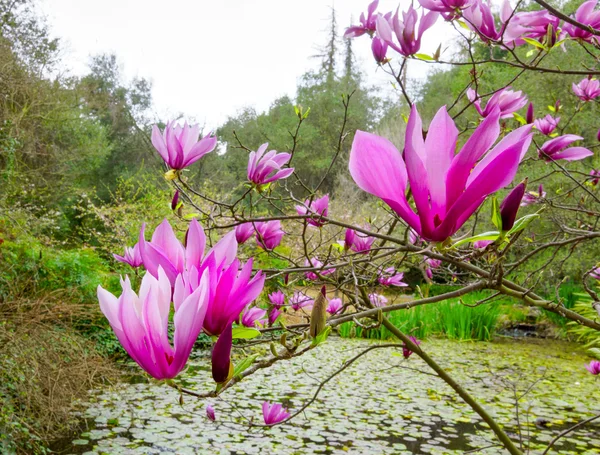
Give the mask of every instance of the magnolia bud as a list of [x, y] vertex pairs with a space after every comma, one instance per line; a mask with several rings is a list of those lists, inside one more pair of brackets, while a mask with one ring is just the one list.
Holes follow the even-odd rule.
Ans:
[[316, 338], [324, 329], [326, 324], [326, 310], [327, 306], [326, 293], [326, 289], [324, 285], [314, 302], [311, 314], [310, 323], [310, 334], [312, 338]]
[[233, 365], [231, 361], [232, 335], [232, 326], [230, 323], [219, 337], [212, 350], [212, 376], [216, 383], [226, 383], [233, 375]]
[[516, 217], [519, 208], [524, 195], [527, 183], [527, 178], [524, 181], [520, 183], [505, 197], [500, 206], [500, 213], [502, 221], [502, 231], [508, 231], [513, 227]]
[[172, 210], [176, 210], [179, 200], [179, 190], [177, 190], [174, 195], [171, 204], [171, 208]]
[[347, 229], [345, 233], [344, 248], [347, 250], [351, 248], [353, 244], [355, 236], [355, 231], [352, 229]]
[[534, 122], [534, 108], [533, 103], [530, 102], [527, 111], [526, 116], [526, 120], [527, 124], [530, 124]]

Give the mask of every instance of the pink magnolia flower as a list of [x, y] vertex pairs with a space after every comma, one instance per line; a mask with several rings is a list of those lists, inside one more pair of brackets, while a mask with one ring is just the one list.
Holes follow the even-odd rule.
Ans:
[[368, 235], [362, 232], [353, 231], [354, 233], [353, 240], [351, 246], [352, 251], [358, 253], [367, 254], [370, 250], [375, 240], [375, 238]]
[[[121, 345], [134, 361], [147, 372], [156, 379], [170, 379], [175, 377], [185, 366], [196, 340], [202, 329], [208, 307], [210, 279], [208, 272], [203, 273], [195, 290], [191, 293], [181, 293], [182, 282], [175, 285], [175, 292], [171, 298], [171, 284], [163, 269], [159, 266], [157, 279], [150, 272], [144, 275], [138, 295], [133, 291], [128, 277], [121, 281], [123, 292], [119, 298], [99, 286], [97, 291], [101, 310], [108, 320]], [[173, 321], [174, 327], [173, 344], [172, 348], [168, 335], [169, 317], [172, 299], [175, 311]]]
[[[574, 15], [574, 19], [580, 23], [590, 26], [595, 29], [600, 29], [600, 11], [594, 11], [597, 4], [597, 0], [590, 0], [581, 4]], [[571, 37], [575, 39], [581, 39], [588, 42], [597, 41], [598, 38], [589, 31], [565, 22], [562, 29], [566, 33]]]
[[[427, 136], [424, 141], [420, 116], [413, 104], [406, 131], [404, 157], [389, 140], [369, 133], [357, 131], [352, 146], [349, 165], [351, 175], [360, 188], [382, 199], [424, 240], [442, 242], [459, 230], [472, 214], [483, 202], [487, 196], [511, 183], [531, 141], [531, 125], [525, 125], [505, 136], [492, 150], [488, 151], [500, 134], [499, 118], [501, 113], [498, 107], [483, 120], [456, 156], [458, 131], [443, 106], [431, 122]], [[416, 213], [406, 199], [406, 188], [409, 181], [416, 208]]]
[[591, 272], [590, 272], [589, 276], [597, 280], [600, 280], [600, 267], [597, 268], [596, 268]]
[[505, 26], [503, 38], [503, 42], [508, 45], [519, 46], [526, 43], [525, 38], [536, 40], [542, 43], [550, 32], [551, 41], [547, 45], [551, 46], [555, 45], [557, 32], [559, 28], [560, 19], [554, 16], [544, 9], [530, 12], [519, 12], [511, 16], [513, 10], [506, 1], [503, 6], [504, 13], [500, 16]]
[[438, 259], [428, 258], [427, 258], [425, 262], [426, 262], [428, 266], [432, 269], [436, 269], [442, 266], [442, 261]]
[[359, 19], [360, 25], [356, 26], [352, 26], [347, 29], [344, 34], [345, 39], [355, 38], [361, 36], [366, 33], [372, 34], [376, 29], [376, 20], [377, 16], [375, 12], [378, 6], [379, 0], [375, 0], [370, 3], [368, 7], [367, 16], [365, 16], [362, 12]]
[[125, 247], [124, 254], [123, 256], [118, 255], [113, 253], [113, 257], [118, 261], [129, 265], [134, 268], [140, 267], [143, 263], [138, 244], [133, 247]]
[[345, 234], [345, 238], [343, 241], [339, 241], [338, 243], [343, 246], [345, 250], [347, 250], [351, 248], [353, 244], [355, 236], [355, 231], [352, 229], [346, 229]]
[[274, 307], [269, 311], [268, 316], [268, 322], [271, 327], [277, 320], [281, 312], [277, 307]]
[[265, 326], [266, 321], [265, 317], [267, 313], [267, 311], [258, 307], [252, 307], [245, 310], [242, 316], [241, 322], [244, 326], [252, 328], [256, 326], [256, 325]]
[[320, 217], [327, 217], [328, 213], [329, 195], [327, 194], [322, 197], [311, 202], [307, 199], [303, 206], [299, 205], [296, 205], [296, 210], [299, 215], [315, 214], [313, 215], [315, 216], [307, 219], [308, 224], [318, 227], [322, 227], [325, 223]]
[[463, 9], [467, 7], [471, 4], [472, 0], [419, 0], [420, 5], [424, 8], [433, 11], [443, 13], [452, 13], [448, 18], [453, 17], [456, 12]]
[[[413, 351], [410, 350], [406, 344], [404, 344], [402, 350], [403, 348], [403, 356], [406, 360], [407, 359], [412, 355]], [[412, 342], [417, 345], [420, 345], [421, 343], [416, 337], [412, 336], [409, 337]]]
[[409, 228], [408, 237], [409, 242], [413, 245], [417, 246], [421, 244], [422, 240], [418, 234], [411, 228]]
[[209, 420], [214, 421], [216, 420], [215, 411], [212, 405], [210, 404], [209, 403], [206, 407], [206, 415]]
[[292, 155], [289, 153], [277, 153], [274, 149], [265, 154], [269, 143], [264, 143], [256, 152], [252, 151], [249, 155], [248, 168], [247, 174], [248, 180], [256, 185], [264, 185], [274, 181], [287, 178], [294, 172], [294, 168], [281, 169], [289, 161]]
[[591, 182], [592, 185], [596, 186], [600, 181], [600, 171], [598, 170], [591, 170], [589, 175], [592, 177]]
[[481, 101], [478, 97], [477, 93], [471, 87], [467, 91], [467, 96], [471, 102], [472, 101], [480, 115], [485, 118], [491, 114], [496, 108], [500, 109], [501, 118], [509, 118], [513, 116], [513, 113], [524, 107], [527, 103], [527, 97], [520, 91], [513, 91], [508, 89], [511, 87], [507, 87], [496, 92], [488, 101], [484, 109], [481, 106]]
[[584, 139], [583, 137], [571, 134], [560, 136], [545, 142], [540, 148], [539, 157], [547, 161], [554, 161], [562, 159], [568, 161], [573, 161], [580, 160], [593, 155], [593, 152], [583, 147], [574, 147], [566, 148], [573, 142]]
[[501, 18], [502, 25], [500, 31], [496, 27], [496, 23], [490, 7], [490, 2], [485, 0], [474, 0], [468, 8], [464, 9], [462, 13], [468, 27], [479, 35], [483, 42], [497, 41], [501, 39], [504, 26], [504, 22], [506, 22], [512, 13], [512, 9], [507, 0], [503, 4]]
[[246, 242], [254, 233], [254, 227], [252, 222], [248, 222], [235, 226], [235, 237], [238, 244], [242, 244]]
[[600, 95], [600, 83], [597, 79], [593, 79], [585, 78], [577, 84], [573, 83], [572, 85], [572, 89], [575, 95], [585, 102], [590, 101], [596, 98]]
[[378, 307], [383, 307], [387, 305], [388, 299], [382, 295], [376, 293], [372, 293], [368, 295], [370, 301], [373, 306]]
[[387, 56], [388, 45], [383, 39], [376, 37], [372, 37], [371, 48], [373, 56], [376, 62], [380, 64], [384, 63], [388, 61]]
[[265, 401], [262, 406], [263, 417], [266, 425], [274, 425], [279, 423], [289, 418], [290, 414], [281, 404], [277, 403], [272, 403]]
[[536, 119], [534, 122], [535, 127], [544, 135], [549, 135], [556, 129], [558, 124], [560, 120], [560, 117], [553, 118], [549, 113], [545, 118], [540, 119]]
[[256, 233], [256, 241], [258, 246], [266, 250], [272, 250], [278, 246], [281, 242], [282, 238], [285, 233], [282, 229], [280, 220], [272, 220], [274, 221], [259, 222], [255, 223]]
[[334, 299], [329, 299], [329, 302], [326, 310], [330, 315], [334, 315], [338, 313], [342, 308], [343, 307], [342, 300], [343, 299], [337, 298], [332, 298]]
[[[305, 259], [304, 266], [307, 267], [321, 268], [325, 265], [316, 258], [313, 258], [309, 261]], [[334, 268], [328, 268], [330, 269], [318, 270], [318, 273], [322, 276], [326, 276], [335, 273], [336, 269]], [[319, 278], [315, 272], [311, 271], [305, 273], [305, 277], [309, 280], [315, 281]]]
[[431, 268], [427, 267], [425, 270], [426, 275], [429, 280], [431, 280], [433, 277], [433, 273]]
[[395, 267], [389, 267], [382, 271], [381, 272], [378, 278], [379, 283], [384, 286], [389, 286], [406, 287], [409, 285], [402, 281], [404, 276], [404, 272], [396, 273]]
[[175, 170], [181, 170], [197, 161], [216, 148], [217, 140], [215, 136], [211, 135], [205, 137], [199, 140], [200, 130], [200, 125], [189, 126], [186, 121], [183, 127], [173, 122], [168, 122], [162, 135], [157, 125], [153, 126], [151, 141], [153, 145], [169, 167]]
[[521, 206], [526, 206], [538, 203], [542, 201], [546, 196], [546, 192], [543, 191], [543, 185], [540, 183], [538, 191], [530, 191], [524, 194], [521, 204]]
[[276, 308], [280, 308], [284, 305], [285, 301], [285, 297], [284, 293], [280, 290], [278, 290], [268, 295], [270, 303]]
[[[379, 15], [376, 20], [377, 37], [381, 39], [403, 56], [409, 56], [418, 53], [420, 49], [422, 36], [425, 31], [434, 25], [440, 13], [431, 11], [421, 17], [417, 32], [417, 22], [420, 20], [416, 11], [411, 4], [406, 12], [402, 12], [402, 20], [400, 20], [398, 9], [392, 18]], [[398, 44], [393, 40], [395, 34]]]
[[586, 364], [586, 369], [593, 375], [599, 375], [600, 373], [600, 361], [592, 360], [587, 366]]
[[300, 310], [302, 308], [313, 305], [314, 301], [304, 293], [300, 291], [296, 291], [290, 299], [290, 305], [293, 310], [296, 311]]
[[473, 248], [480, 250], [487, 248], [487, 246], [495, 242], [492, 240], [481, 240], [473, 243]]

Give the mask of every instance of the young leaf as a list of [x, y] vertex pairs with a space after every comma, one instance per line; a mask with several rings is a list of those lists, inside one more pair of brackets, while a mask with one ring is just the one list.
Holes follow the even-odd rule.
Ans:
[[541, 49], [545, 49], [545, 46], [539, 42], [533, 39], [524, 37], [522, 39], [529, 44], [536, 47]]
[[322, 343], [325, 342], [329, 335], [331, 331], [331, 326], [326, 326], [325, 328], [317, 337], [313, 338], [312, 343], [313, 346], [317, 346]]
[[526, 228], [531, 222], [540, 217], [541, 216], [537, 213], [533, 214], [530, 214], [525, 216], [521, 218], [516, 221], [515, 222], [512, 228], [508, 233], [508, 235], [510, 235], [518, 232]]
[[486, 240], [491, 240], [495, 241], [500, 235], [500, 231], [490, 231], [483, 233], [470, 237], [465, 238], [458, 241], [451, 246], [457, 248], [458, 247], [467, 243], [472, 243], [477, 241]]
[[498, 230], [502, 230], [502, 220], [498, 202], [496, 197], [492, 197], [491, 211], [491, 220], [494, 225]]
[[260, 335], [260, 331], [253, 328], [243, 327], [235, 327], [232, 331], [232, 339], [252, 339]]
[[421, 60], [428, 61], [433, 61], [434, 59], [434, 58], [426, 54], [416, 53], [418, 54], [414, 54], [414, 57]]
[[239, 376], [239, 375], [254, 363], [254, 362], [259, 355], [257, 354], [250, 356], [245, 358], [234, 367], [233, 377]]

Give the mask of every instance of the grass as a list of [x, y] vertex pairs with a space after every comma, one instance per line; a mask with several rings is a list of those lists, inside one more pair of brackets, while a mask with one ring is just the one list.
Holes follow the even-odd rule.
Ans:
[[[484, 293], [473, 293], [462, 298], [462, 304], [460, 299], [448, 300], [433, 304], [419, 306], [406, 310], [400, 310], [389, 313], [388, 317], [393, 324], [405, 333], [408, 333], [420, 339], [424, 339], [432, 335], [445, 336], [450, 339], [487, 341], [492, 339], [496, 331], [504, 302], [500, 301], [491, 302], [476, 306], [469, 306], [489, 295]], [[340, 337], [357, 337], [381, 340], [386, 340], [392, 337], [391, 333], [383, 326], [372, 329], [364, 329], [351, 322], [346, 322], [340, 326]]]

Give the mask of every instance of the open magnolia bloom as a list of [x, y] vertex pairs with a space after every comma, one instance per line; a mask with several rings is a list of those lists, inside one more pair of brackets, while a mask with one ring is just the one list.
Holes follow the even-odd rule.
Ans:
[[156, 379], [173, 379], [184, 368], [197, 338], [202, 330], [209, 301], [209, 283], [208, 270], [203, 274], [197, 288], [190, 294], [180, 292], [178, 288], [183, 283], [177, 282], [173, 296], [175, 314], [173, 320], [174, 325], [173, 348], [170, 343], [168, 335], [169, 315], [171, 307], [171, 283], [163, 270], [160, 266], [157, 271], [158, 279], [148, 272], [144, 275], [138, 297], [132, 289], [128, 277], [121, 281], [123, 291], [119, 299], [99, 285], [98, 294], [101, 310], [107, 318], [120, 343], [133, 360], [148, 373]]
[[[458, 231], [471, 215], [484, 201], [486, 197], [511, 183], [532, 139], [532, 125], [526, 125], [505, 136], [495, 147], [491, 148], [499, 136], [501, 111], [496, 107], [480, 124], [459, 152], [455, 154], [458, 131], [444, 106], [439, 110], [430, 124], [426, 139], [423, 138], [422, 123], [416, 108], [413, 104], [406, 131], [404, 157], [388, 139], [358, 130], [355, 136], [350, 156], [349, 169], [354, 180], [360, 188], [382, 199], [424, 240], [442, 242]], [[409, 182], [416, 210], [411, 207], [405, 195]]]

